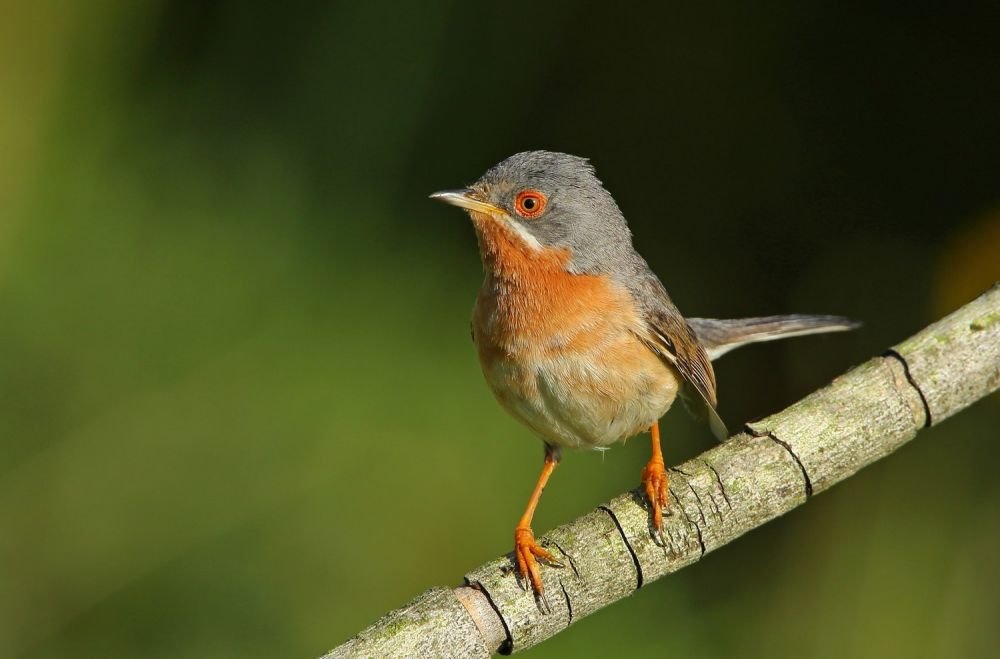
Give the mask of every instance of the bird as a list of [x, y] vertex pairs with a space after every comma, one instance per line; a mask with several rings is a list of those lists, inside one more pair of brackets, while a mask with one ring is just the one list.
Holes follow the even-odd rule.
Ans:
[[476, 235], [484, 273], [471, 318], [472, 337], [485, 380], [500, 405], [544, 442], [543, 467], [514, 533], [514, 562], [523, 588], [530, 586], [536, 598], [545, 598], [538, 561], [559, 567], [563, 564], [537, 542], [531, 524], [542, 492], [566, 449], [604, 449], [646, 431], [651, 435], [651, 456], [640, 474], [650, 514], [651, 533], [662, 540], [663, 515], [668, 505], [668, 478], [661, 446], [659, 421], [679, 396], [696, 415], [704, 418], [715, 437], [723, 442], [729, 435], [717, 411], [716, 381], [712, 360], [741, 345], [796, 336], [853, 329], [859, 323], [840, 316], [799, 314], [726, 320], [683, 317], [654, 272], [633, 246], [631, 230], [616, 201], [600, 181], [589, 159], [564, 153], [540, 150], [520, 152], [493, 166], [469, 187], [434, 192], [430, 198], [468, 211]]

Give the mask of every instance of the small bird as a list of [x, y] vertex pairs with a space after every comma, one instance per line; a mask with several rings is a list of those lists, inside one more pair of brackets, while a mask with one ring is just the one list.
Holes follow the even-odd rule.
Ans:
[[471, 322], [472, 336], [485, 379], [500, 405], [542, 439], [546, 448], [542, 471], [514, 533], [515, 561], [523, 584], [531, 586], [537, 599], [544, 597], [538, 559], [559, 566], [554, 556], [536, 542], [531, 523], [543, 489], [566, 448], [601, 449], [646, 431], [651, 433], [652, 454], [640, 477], [651, 512], [651, 531], [657, 539], [668, 502], [668, 477], [662, 455], [658, 422], [679, 394], [696, 414], [705, 417], [714, 435], [722, 442], [729, 434], [717, 413], [716, 383], [711, 360], [740, 345], [795, 336], [852, 329], [858, 323], [837, 316], [791, 315], [729, 320], [683, 318], [660, 281], [633, 247], [631, 232], [623, 214], [587, 159], [553, 151], [520, 152], [494, 166], [468, 188], [434, 193], [429, 197], [468, 210], [477, 236], [485, 276], [476, 301]]

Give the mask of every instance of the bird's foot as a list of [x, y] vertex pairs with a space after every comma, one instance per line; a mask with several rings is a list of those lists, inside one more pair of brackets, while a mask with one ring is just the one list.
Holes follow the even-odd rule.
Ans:
[[662, 543], [663, 514], [668, 505], [668, 476], [662, 459], [653, 456], [643, 470], [641, 479], [646, 496], [651, 506], [652, 518], [652, 533], [654, 538]]
[[518, 571], [521, 578], [522, 588], [526, 589], [529, 582], [537, 599], [544, 603], [544, 591], [537, 558], [555, 567], [563, 567], [562, 563], [557, 560], [550, 552], [539, 545], [536, 541], [532, 529], [526, 526], [518, 526], [515, 530], [515, 555]]

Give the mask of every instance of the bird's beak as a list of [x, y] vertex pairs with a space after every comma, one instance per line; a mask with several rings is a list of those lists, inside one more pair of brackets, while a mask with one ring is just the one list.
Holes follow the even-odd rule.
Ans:
[[474, 211], [491, 215], [496, 215], [504, 213], [503, 209], [478, 199], [475, 191], [465, 188], [466, 189], [449, 190], [432, 193], [429, 197], [436, 200], [471, 211]]

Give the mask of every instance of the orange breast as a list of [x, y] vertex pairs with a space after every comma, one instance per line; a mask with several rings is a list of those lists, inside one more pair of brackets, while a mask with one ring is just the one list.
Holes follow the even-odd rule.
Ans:
[[570, 255], [567, 250], [532, 247], [501, 221], [474, 212], [473, 216], [487, 273], [472, 317], [482, 360], [489, 361], [498, 352], [507, 356], [542, 357], [553, 351], [585, 351], [594, 349], [611, 337], [638, 325], [638, 315], [627, 290], [606, 278], [592, 275], [573, 274], [567, 271]]
[[499, 402], [513, 415], [551, 443], [570, 447], [605, 446], [646, 429], [667, 410], [677, 392], [677, 375], [633, 334], [644, 326], [627, 290], [607, 277], [567, 273], [568, 251], [535, 248], [497, 219], [474, 216], [487, 273], [473, 313], [474, 336], [483, 373]]

